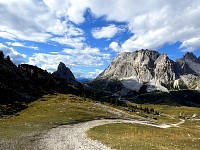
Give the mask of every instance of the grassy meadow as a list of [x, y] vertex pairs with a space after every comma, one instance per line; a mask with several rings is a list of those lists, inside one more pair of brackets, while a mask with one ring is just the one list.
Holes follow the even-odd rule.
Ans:
[[[87, 134], [89, 138], [93, 139], [98, 140], [114, 149], [123, 150], [147, 150], [145, 149], [152, 150], [200, 150], [200, 108], [188, 107], [183, 106], [179, 107], [170, 106], [164, 105], [138, 105], [139, 109], [141, 107], [153, 108], [161, 113], [157, 117], [157, 122], [162, 123], [175, 124], [181, 121], [179, 120], [184, 118], [185, 122], [184, 123], [170, 128], [164, 129], [148, 126], [136, 124], [129, 124], [125, 123], [115, 124], [109, 124], [95, 127], [89, 130]], [[147, 114], [148, 117], [154, 116], [151, 114]], [[137, 105], [136, 103], [131, 105]]]

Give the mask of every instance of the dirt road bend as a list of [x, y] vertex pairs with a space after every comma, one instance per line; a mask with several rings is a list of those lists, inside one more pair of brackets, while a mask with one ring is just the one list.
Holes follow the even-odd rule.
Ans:
[[156, 125], [146, 121], [135, 120], [131, 120], [111, 119], [103, 119], [101, 120], [96, 120], [70, 125], [66, 125], [55, 128], [52, 129], [45, 134], [40, 137], [40, 141], [37, 144], [37, 149], [46, 150], [111, 150], [111, 148], [107, 147], [99, 142], [87, 138], [86, 136], [86, 132], [91, 128], [102, 125], [110, 123], [134, 123], [141, 124], [158, 127], [161, 128], [168, 128], [172, 126], [164, 124], [158, 125]]

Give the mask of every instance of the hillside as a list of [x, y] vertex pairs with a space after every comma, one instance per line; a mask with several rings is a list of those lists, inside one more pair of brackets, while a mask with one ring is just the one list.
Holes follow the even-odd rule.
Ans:
[[[27, 104], [35, 100], [45, 94], [58, 92], [61, 93], [74, 93], [81, 94], [81, 89], [80, 91], [76, 88], [74, 88], [74, 86], [78, 86], [78, 82], [75, 79], [75, 78], [68, 80], [61, 78], [55, 73], [55, 75], [50, 73], [35, 66], [24, 64], [17, 66], [10, 60], [9, 56], [5, 58], [3, 52], [1, 52], [0, 59], [0, 93], [1, 91], [0, 98], [0, 116], [5, 114], [9, 115], [17, 112], [27, 107]], [[67, 73], [65, 73], [65, 77], [69, 76], [73, 76], [72, 72], [70, 75], [67, 71]], [[62, 72], [61, 70], [60, 73]]]

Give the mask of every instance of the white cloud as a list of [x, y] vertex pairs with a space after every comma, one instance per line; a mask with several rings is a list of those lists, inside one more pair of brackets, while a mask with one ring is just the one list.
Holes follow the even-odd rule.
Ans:
[[200, 38], [194, 38], [187, 40], [182, 43], [180, 47], [182, 50], [183, 51], [189, 51], [190, 52], [195, 50], [199, 48], [200, 48]]
[[71, 21], [77, 24], [83, 23], [85, 19], [83, 15], [85, 11], [88, 7], [88, 2], [90, 1], [86, 0], [82, 1], [78, 0], [43, 0], [44, 3], [51, 11], [52, 12], [56, 13], [57, 17], [61, 17], [59, 18], [65, 17], [69, 19]]
[[13, 46], [19, 47], [23, 47], [25, 46], [21, 43], [17, 42], [12, 43], [10, 42], [6, 42], [6, 44]]
[[99, 55], [97, 56], [102, 55], [100, 52], [101, 51], [97, 48], [92, 48], [87, 46], [87, 47], [84, 48], [79, 50], [80, 49], [64, 49], [63, 52], [67, 54], [74, 55], [83, 55], [81, 54], [88, 55]]
[[96, 48], [86, 47], [82, 50], [76, 49], [66, 49], [60, 52], [47, 54], [43, 53], [35, 53], [31, 58], [30, 56], [29, 61], [28, 63], [32, 65], [37, 65], [37, 66], [50, 71], [54, 71], [57, 69], [57, 65], [61, 62], [65, 63], [68, 67], [81, 66], [100, 66], [104, 64], [104, 61], [110, 59], [110, 54], [106, 54], [100, 53], [100, 50]]
[[97, 69], [96, 68], [94, 72], [89, 72], [86, 77], [87, 78], [92, 78], [92, 79], [96, 77], [101, 73], [103, 72], [103, 70]]
[[[0, 21], [1, 19], [0, 30], [1, 32], [5, 32], [10, 35], [14, 35], [15, 36], [11, 38], [18, 39], [34, 41], [45, 41], [51, 36], [49, 33], [45, 32], [46, 28], [51, 25], [48, 23], [52, 23], [56, 21], [53, 17], [44, 6], [38, 1], [28, 0], [30, 1], [22, 0], [19, 2], [12, 0], [7, 0], [9, 1], [4, 1], [0, 3], [0, 8], [1, 6], [0, 13]], [[50, 18], [53, 22], [49, 21]], [[11, 36], [6, 37], [9, 38]], [[5, 36], [2, 37], [6, 38]]]
[[72, 48], [76, 48], [80, 49], [84, 47], [84, 44], [85, 38], [81, 36], [77, 37], [73, 37], [64, 36], [60, 37], [56, 37], [51, 39], [51, 41], [54, 41], [59, 43], [60, 44], [66, 45], [72, 47]]
[[109, 46], [109, 48], [113, 49], [115, 52], [119, 52], [121, 50], [119, 44], [116, 42], [112, 42]]
[[12, 34], [5, 31], [1, 31], [0, 29], [0, 37], [7, 39], [13, 40], [17, 37], [16, 36]]
[[[101, 1], [93, 1], [91, 5], [91, 10], [97, 17], [101, 16], [105, 16], [106, 20], [117, 21], [123, 21], [128, 23], [129, 29], [134, 35], [128, 39], [123, 43], [117, 44], [120, 45], [120, 49], [113, 49], [119, 52], [128, 51], [132, 51], [144, 48], [153, 49], [157, 49], [163, 46], [164, 44], [169, 43], [169, 44], [174, 43], [178, 41], [183, 43], [194, 38], [200, 38], [200, 20], [197, 18], [200, 18], [200, 1], [196, 0], [192, 1], [186, 0], [183, 1], [179, 0], [171, 2], [172, 1], [163, 1], [151, 0], [147, 1], [141, 0], [142, 1], [131, 0], [133, 1], [125, 0], [119, 0], [115, 1], [110, 0], [109, 2]], [[200, 48], [197, 44], [191, 43], [189, 50], [196, 50]], [[105, 8], [102, 10], [99, 8]]]
[[10, 42], [6, 42], [6, 44], [8, 44], [10, 46], [18, 47], [22, 47], [36, 50], [39, 50], [39, 48], [35, 46], [27, 46], [21, 43], [17, 42], [12, 42], [14, 43]]
[[[74, 5], [75, 2], [60, 0], [55, 1], [51, 0], [46, 1], [24, 0], [17, 1], [11, 0], [0, 2], [0, 18], [1, 22], [0, 27], [0, 37], [7, 39], [14, 40], [19, 40], [17, 39], [23, 40], [39, 42], [45, 42], [49, 40], [55, 36], [65, 36], [63, 35], [72, 36], [78, 36], [83, 35], [83, 31], [81, 29], [74, 27], [70, 21], [68, 14], [66, 13], [71, 7], [71, 2]], [[77, 7], [77, 12], [79, 9]], [[84, 10], [86, 8], [83, 8], [83, 12]]]
[[112, 24], [113, 25], [105, 26], [107, 27], [95, 28], [93, 29], [92, 32], [93, 37], [97, 39], [106, 38], [110, 38], [114, 37], [117, 33], [123, 30], [123, 29], [116, 26]]
[[9, 55], [11, 59], [15, 64], [19, 64], [23, 62], [23, 61], [27, 56], [28, 55], [22, 54], [21, 54], [15, 50], [11, 47], [7, 47], [7, 46], [2, 44], [1, 42], [0, 45], [0, 50], [3, 51], [4, 55], [7, 56]]

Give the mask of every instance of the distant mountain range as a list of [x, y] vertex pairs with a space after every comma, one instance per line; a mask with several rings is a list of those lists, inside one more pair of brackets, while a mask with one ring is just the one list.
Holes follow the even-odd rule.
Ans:
[[76, 78], [77, 81], [82, 83], [91, 81], [92, 80], [94, 79], [90, 78], [78, 77], [80, 78]]

